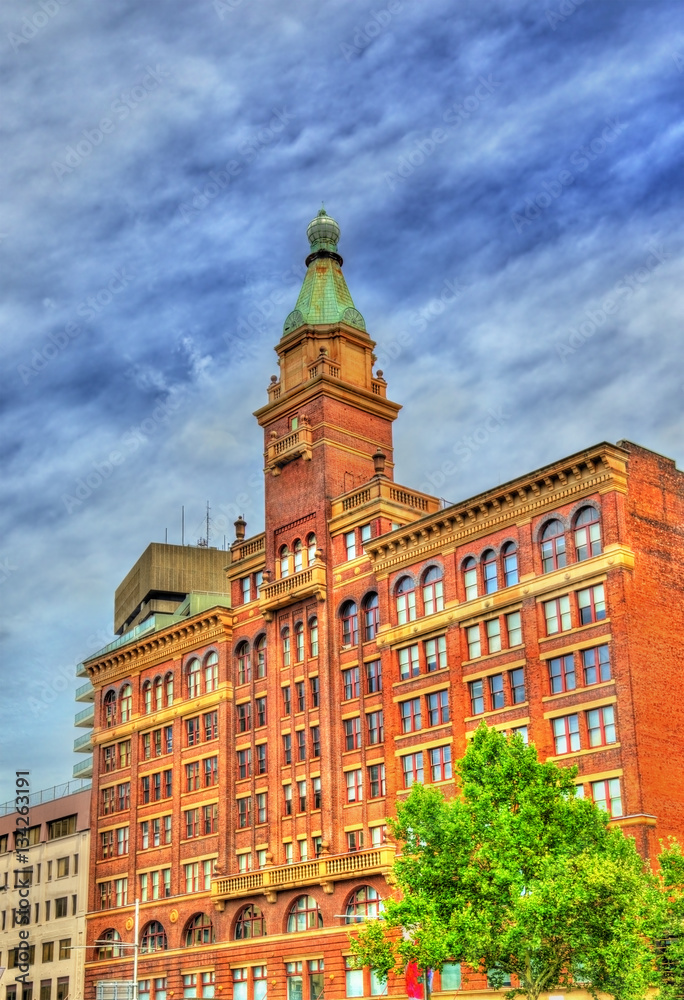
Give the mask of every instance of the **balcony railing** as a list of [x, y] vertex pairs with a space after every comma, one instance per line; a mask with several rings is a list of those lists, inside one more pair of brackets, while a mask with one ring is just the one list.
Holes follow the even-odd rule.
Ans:
[[270, 583], [263, 584], [260, 590], [259, 602], [261, 611], [267, 620], [271, 619], [275, 610], [301, 600], [314, 596], [320, 601], [324, 601], [326, 597], [326, 584], [325, 567], [322, 562], [316, 562], [311, 566], [292, 575]]
[[74, 740], [74, 752], [89, 752], [93, 750], [92, 737], [92, 732], [88, 732]]
[[94, 705], [90, 705], [90, 706], [76, 714], [74, 722], [75, 726], [80, 727], [94, 727]]
[[74, 765], [72, 774], [74, 778], [85, 778], [92, 777], [93, 769], [93, 758], [89, 756], [89, 758]]
[[299, 427], [282, 438], [273, 437], [269, 443], [265, 454], [266, 464], [266, 469], [274, 475], [279, 475], [282, 467], [300, 457], [306, 461], [312, 458], [312, 431], [305, 416], [303, 416]]
[[86, 683], [81, 685], [76, 689], [75, 696], [75, 701], [94, 701], [94, 690], [91, 682], [87, 681]]
[[261, 893], [265, 894], [270, 902], [275, 902], [277, 890], [321, 884], [326, 892], [333, 892], [333, 882], [368, 875], [389, 872], [395, 856], [394, 848], [386, 846], [348, 854], [322, 857], [311, 861], [263, 869], [258, 871], [217, 878], [212, 881], [212, 898], [217, 908], [222, 908], [223, 903], [229, 899]]

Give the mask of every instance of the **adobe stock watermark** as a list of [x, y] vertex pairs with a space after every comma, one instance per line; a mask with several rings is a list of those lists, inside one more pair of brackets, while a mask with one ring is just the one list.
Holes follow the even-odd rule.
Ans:
[[255, 355], [260, 348], [259, 340], [271, 327], [270, 319], [279, 308], [286, 305], [293, 292], [302, 281], [307, 269], [302, 265], [295, 265], [276, 277], [279, 282], [278, 286], [259, 301], [252, 304], [247, 312], [239, 318], [234, 331], [223, 333], [223, 339], [230, 351], [230, 362], [238, 362]]
[[391, 0], [379, 10], [371, 9], [368, 13], [368, 19], [362, 24], [355, 26], [352, 43], [340, 42], [340, 49], [347, 62], [365, 50], [390, 24], [394, 15], [400, 12], [403, 6], [401, 0]]
[[163, 81], [172, 75], [158, 64], [154, 68], [148, 65], [144, 76], [128, 91], [122, 92], [110, 105], [111, 117], [102, 117], [94, 128], [86, 128], [82, 130], [80, 138], [70, 145], [66, 146], [62, 158], [53, 160], [50, 167], [60, 182], [64, 177], [73, 173], [93, 152], [95, 148], [102, 144], [106, 136], [115, 132], [118, 123], [125, 121], [146, 98], [161, 85]]
[[419, 487], [420, 491], [435, 495], [434, 491], [439, 489], [451, 478], [456, 475], [460, 467], [467, 463], [477, 451], [485, 445], [510, 419], [510, 414], [505, 412], [502, 405], [488, 409], [486, 418], [480, 421], [470, 433], [461, 437], [452, 447], [452, 452], [457, 461], [446, 460], [436, 469], [427, 475], [425, 480]]
[[[527, 226], [538, 220], [553, 202], [562, 196], [565, 192], [576, 180], [576, 174], [568, 169], [561, 170], [556, 178], [542, 183], [541, 189], [534, 197], [526, 199], [524, 210], [511, 212], [511, 219], [518, 233], [522, 233]], [[579, 147], [570, 155], [569, 162], [575, 169], [577, 174], [583, 173], [622, 133], [629, 125], [608, 117], [603, 131], [587, 144]]]
[[[46, 368], [48, 364], [81, 335], [85, 327], [69, 320], [62, 330], [48, 334], [48, 342], [40, 349], [34, 348], [29, 362], [17, 365], [17, 370], [25, 386]], [[85, 299], [75, 309], [77, 315], [87, 321], [94, 319], [104, 309], [134, 280], [134, 275], [129, 273], [125, 265], [114, 270], [111, 279], [96, 292]]]
[[678, 73], [682, 73], [684, 70], [684, 54], [676, 51], [671, 54], [676, 69]]
[[195, 218], [224, 191], [229, 187], [234, 180], [242, 173], [244, 166], [253, 162], [268, 146], [278, 141], [287, 124], [295, 120], [296, 116], [283, 108], [273, 108], [269, 123], [256, 130], [250, 138], [242, 142], [238, 149], [239, 159], [231, 158], [220, 169], [209, 171], [208, 179], [202, 187], [196, 185], [193, 189], [194, 197], [178, 206], [178, 212], [182, 220], [186, 224]]
[[22, 19], [22, 25], [17, 32], [10, 31], [6, 34], [14, 51], [18, 52], [21, 47], [30, 43], [38, 34], [63, 8], [69, 4], [72, 0], [41, 0], [38, 6], [31, 14], [25, 15]]
[[[450, 307], [467, 291], [469, 286], [464, 285], [457, 279], [446, 278], [443, 283], [439, 294], [431, 299], [424, 307], [409, 314], [408, 321], [410, 325], [416, 332], [421, 333], [425, 331], [430, 323], [440, 316]], [[390, 363], [400, 356], [403, 350], [411, 344], [415, 335], [407, 330], [402, 330], [389, 341], [383, 343], [377, 350], [376, 365], [384, 371], [389, 367]]]
[[554, 10], [547, 8], [545, 12], [547, 20], [551, 28], [555, 31], [559, 24], [565, 23], [586, 0], [561, 0], [559, 6]]
[[425, 137], [415, 142], [412, 149], [398, 158], [395, 172], [385, 172], [383, 177], [390, 190], [394, 190], [400, 182], [410, 177], [433, 155], [436, 150], [453, 136], [463, 123], [470, 119], [502, 84], [490, 75], [486, 77], [479, 75], [477, 85], [472, 92], [460, 101], [453, 104], [443, 113], [442, 120], [447, 127], [436, 127]]
[[9, 556], [0, 557], [0, 585], [4, 584], [10, 577], [12, 573], [17, 571], [18, 566], [12, 563]]
[[214, 0], [213, 5], [214, 10], [217, 14], [220, 20], [224, 20], [225, 16], [232, 13], [246, 2], [246, 0]]
[[584, 317], [575, 327], [569, 327], [569, 333], [562, 343], [556, 345], [556, 352], [562, 363], [566, 364], [569, 357], [574, 354], [630, 300], [650, 279], [656, 269], [673, 255], [663, 248], [652, 244], [647, 244], [646, 248], [649, 252], [642, 266], [618, 280], [609, 293], [598, 305], [584, 309]]

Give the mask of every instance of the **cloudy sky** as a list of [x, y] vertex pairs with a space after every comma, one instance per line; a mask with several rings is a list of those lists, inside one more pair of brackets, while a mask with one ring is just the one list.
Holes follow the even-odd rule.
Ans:
[[262, 528], [261, 435], [251, 412], [264, 402], [283, 320], [295, 302], [308, 246], [304, 229], [323, 201], [340, 224], [346, 279], [377, 346], [392, 398], [405, 405], [395, 428], [397, 479], [455, 501], [599, 441], [629, 439], [684, 462], [681, 276], [684, 16], [680, 0], [380, 0], [373, 5], [357, 0], [167, 0], [162, 4], [133, 0], [5, 0], [0, 11], [3, 104], [0, 225], [3, 412], [0, 553], [3, 655], [0, 802], [11, 797], [14, 769], [31, 767], [34, 789], [68, 779], [73, 765], [74, 666], [111, 638], [113, 590], [150, 540], [179, 541], [181, 505], [185, 505], [187, 538], [199, 538], [206, 501], [211, 502], [217, 544], [241, 511], [252, 534]]

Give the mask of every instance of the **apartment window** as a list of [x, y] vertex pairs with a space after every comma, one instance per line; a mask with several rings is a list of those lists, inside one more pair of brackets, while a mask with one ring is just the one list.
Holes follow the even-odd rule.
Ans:
[[45, 963], [50, 962], [54, 960], [54, 942], [44, 942], [42, 946], [42, 962]]
[[142, 954], [152, 953], [159, 950], [165, 950], [167, 947], [167, 941], [166, 934], [162, 925], [157, 921], [152, 921], [143, 928], [140, 950]]
[[480, 657], [482, 654], [480, 632], [480, 627], [478, 623], [477, 625], [466, 628], [466, 638], [468, 650], [468, 659], [474, 659]]
[[519, 611], [510, 613], [505, 616], [506, 620], [506, 626], [508, 638], [508, 646], [513, 647], [522, 644], [522, 636], [521, 613]]
[[384, 739], [383, 710], [372, 712], [366, 714], [368, 734], [368, 742], [370, 745], [382, 743]]
[[498, 591], [498, 579], [496, 553], [490, 549], [485, 552], [482, 557], [482, 569], [485, 595]]
[[242, 599], [242, 603], [249, 603], [251, 599], [251, 577], [248, 576], [240, 580]]
[[358, 612], [357, 605], [352, 601], [348, 601], [343, 604], [340, 614], [342, 627], [342, 646], [355, 645], [358, 643]]
[[267, 758], [267, 744], [263, 743], [256, 746], [256, 773], [259, 775], [266, 774], [268, 769]]
[[589, 588], [581, 590], [577, 592], [577, 597], [580, 625], [584, 625], [596, 622], [605, 619], [606, 613], [604, 590], [603, 583]]
[[311, 733], [312, 758], [316, 758], [320, 757], [320, 726], [312, 726], [310, 731]]
[[247, 748], [239, 751], [237, 751], [238, 775], [238, 779], [244, 779], [251, 776], [251, 749]]
[[468, 557], [463, 564], [463, 575], [466, 601], [478, 597], [478, 590], [477, 569], [476, 560], [472, 557]]
[[614, 708], [611, 704], [603, 707], [586, 711], [586, 716], [590, 747], [601, 746], [617, 742]]
[[560, 755], [579, 750], [580, 748], [579, 719], [577, 713], [567, 716], [553, 719], [552, 722], [555, 750], [555, 755]]
[[347, 792], [347, 802], [360, 802], [363, 798], [362, 771], [360, 768], [345, 772]]
[[574, 534], [575, 544], [576, 560], [581, 561], [601, 553], [602, 549], [601, 530], [598, 512], [592, 507], [585, 507], [579, 513], [575, 521], [575, 530]]
[[429, 615], [443, 610], [444, 604], [442, 573], [441, 568], [433, 566], [428, 569], [423, 579], [423, 592], [424, 614]]
[[173, 705], [174, 697], [174, 678], [172, 673], [168, 673], [164, 679], [164, 686], [167, 706]]
[[191, 893], [201, 891], [203, 887], [200, 880], [200, 866], [199, 862], [193, 862], [184, 864], [185, 882], [185, 889], [186, 893]]
[[621, 796], [620, 778], [591, 782], [592, 797], [595, 804], [606, 812], [613, 818], [619, 817], [623, 815], [623, 808]]
[[298, 622], [295, 626], [294, 630], [295, 640], [295, 662], [302, 662], [304, 659], [304, 627], [302, 622]]
[[576, 677], [574, 661], [574, 657], [571, 653], [567, 655], [553, 658], [548, 661], [548, 666], [551, 694], [557, 694], [576, 689]]
[[289, 865], [293, 863], [294, 859], [293, 852], [293, 845], [291, 841], [288, 841], [284, 843], [285, 863]]
[[296, 730], [297, 748], [297, 759], [303, 762], [306, 758], [306, 737], [305, 730]]
[[266, 675], [267, 664], [266, 657], [266, 637], [263, 635], [258, 637], [254, 645], [256, 672], [256, 679], [263, 679]]
[[356, 558], [356, 536], [355, 531], [351, 531], [344, 534], [345, 555], [347, 561]]
[[198, 716], [197, 718], [186, 719], [186, 742], [187, 746], [194, 746], [200, 743], [200, 721]]
[[297, 782], [298, 802], [298, 812], [305, 812], [306, 810], [307, 797], [306, 790], [306, 780], [300, 780]]
[[359, 667], [354, 667], [342, 671], [343, 685], [343, 694], [344, 700], [349, 700], [353, 698], [358, 698], [360, 694], [359, 671]]
[[407, 733], [420, 730], [422, 727], [421, 702], [420, 697], [404, 701], [399, 704], [402, 727], [402, 733]]
[[188, 698], [194, 698], [199, 696], [200, 692], [200, 665], [199, 660], [193, 658], [187, 666], [187, 694]]
[[218, 803], [213, 803], [202, 807], [203, 813], [203, 832], [205, 835], [217, 832], [218, 818]]
[[320, 701], [320, 688], [318, 676], [308, 678], [309, 682], [311, 706], [313, 708], [318, 708]]
[[487, 640], [487, 651], [490, 654], [500, 651], [502, 647], [501, 636], [501, 626], [499, 617], [485, 622], [485, 628]]
[[319, 835], [315, 835], [317, 836], [312, 837], [312, 845], [314, 856], [315, 858], [319, 858], [322, 854], [322, 837]]
[[398, 655], [400, 674], [400, 679], [403, 680], [419, 675], [420, 671], [419, 653], [419, 649], [418, 645], [411, 645], [398, 650]]
[[252, 870], [252, 856], [251, 852], [243, 852], [237, 856], [238, 866], [238, 871], [241, 873], [245, 873]]
[[351, 854], [363, 849], [364, 840], [363, 831], [361, 830], [355, 830], [353, 831], [348, 831], [346, 835], [347, 845], [347, 851]]
[[[127, 826], [116, 829], [116, 852], [117, 856], [123, 856], [129, 854], [129, 827]], [[68, 872], [68, 864], [67, 866], [67, 874]]]
[[58, 858], [56, 866], [56, 877], [61, 878], [65, 877], [69, 875], [69, 869], [70, 857], [65, 857], [63, 858]]
[[562, 523], [555, 518], [545, 526], [541, 535], [542, 572], [546, 573], [566, 566], [566, 550], [564, 529]]
[[112, 745], [104, 748], [102, 757], [103, 761], [103, 769], [104, 773], [108, 773], [116, 769], [116, 745]]
[[238, 732], [246, 732], [251, 730], [251, 702], [245, 702], [237, 706], [237, 724]]
[[281, 547], [279, 554], [280, 574], [281, 578], [286, 578], [289, 574], [289, 551], [287, 545]]
[[289, 666], [291, 661], [291, 654], [290, 633], [289, 628], [284, 628], [281, 633], [282, 649], [282, 656], [283, 666]]
[[370, 641], [376, 639], [379, 622], [379, 599], [377, 593], [371, 593], [364, 598], [363, 606], [364, 641]]
[[321, 777], [315, 777], [311, 779], [312, 781], [313, 803], [312, 807], [315, 811], [321, 808], [322, 800], [322, 796]]
[[291, 783], [287, 783], [283, 785], [284, 803], [284, 809], [285, 815], [292, 815], [292, 787]]
[[507, 587], [517, 584], [519, 580], [518, 557], [516, 544], [513, 542], [509, 542], [504, 545], [502, 551], [504, 582], [504, 586]]
[[282, 734], [283, 750], [284, 764], [292, 764], [292, 745], [291, 734]]
[[546, 624], [546, 635], [552, 635], [570, 629], [572, 626], [570, 606], [570, 599], [568, 594], [554, 600], [544, 602], [544, 612]]
[[583, 668], [584, 680], [585, 685], [591, 685], [612, 679], [608, 644], [584, 650], [581, 652]]
[[205, 741], [209, 741], [218, 737], [218, 714], [217, 709], [203, 716], [204, 728], [204, 737]]
[[41, 981], [40, 988], [40, 1000], [51, 1000], [51, 979], [46, 981]]
[[238, 646], [236, 651], [237, 663], [237, 683], [240, 684], [248, 683], [251, 679], [251, 668], [249, 652], [249, 646], [247, 642], [243, 641]]
[[291, 689], [289, 685], [282, 686], [283, 708], [283, 715], [291, 715]]
[[401, 758], [404, 788], [409, 788], [415, 783], [423, 783], [423, 752], [418, 752], [402, 756]]
[[366, 690], [368, 694], [377, 693], [382, 691], [382, 665], [380, 660], [376, 660], [365, 663], [366, 681]]
[[386, 824], [370, 827], [371, 843], [373, 847], [379, 847], [386, 843], [387, 835], [387, 829]]
[[261, 792], [256, 795], [257, 813], [257, 824], [267, 823], [267, 792]]
[[[48, 842], [50, 841], [76, 833], [76, 827], [77, 815], [72, 815], [53, 821], [47, 823]], [[38, 836], [35, 841], [31, 841], [31, 844], [38, 843]], [[34, 827], [35, 830], [39, 833], [39, 827]]]
[[[345, 973], [346, 997], [351, 998], [358, 998], [364, 996], [364, 969], [354, 969], [350, 964], [350, 960], [345, 957]], [[348, 921], [350, 923], [355, 922], [351, 916]]]
[[104, 859], [114, 856], [114, 844], [115, 842], [113, 829], [100, 833], [101, 853], [101, 858]]
[[309, 622], [309, 632], [310, 656], [313, 658], [317, 657], [319, 653], [318, 619], [314, 617]]
[[525, 745], [528, 745], [528, 725], [522, 725], [524, 726], [515, 727], [510, 730], [511, 735], [519, 735]]
[[314, 563], [316, 556], [316, 535], [312, 533], [307, 536], [307, 555], [308, 565], [312, 565]]
[[265, 848], [257, 850], [256, 854], [257, 858], [257, 867], [260, 869], [266, 867], [267, 861], [267, 851]]
[[295, 573], [300, 572], [303, 568], [303, 549], [301, 540], [297, 539], [293, 545], [293, 555], [294, 571]]
[[190, 810], [185, 811], [186, 838], [189, 839], [200, 836], [201, 829], [200, 824], [200, 811], [198, 807]]
[[446, 636], [439, 636], [439, 637], [425, 641], [424, 645], [426, 665], [426, 670], [429, 672], [447, 668]]
[[343, 720], [345, 740], [345, 750], [350, 750], [360, 748], [361, 744], [361, 721], [359, 716], [349, 719]]
[[396, 587], [395, 592], [397, 619], [399, 625], [405, 624], [416, 619], [416, 606], [415, 587], [413, 581], [407, 576], [401, 578]]
[[[185, 791], [192, 791], [200, 788], [200, 761], [194, 761], [185, 765], [186, 783]], [[145, 791], [142, 798], [144, 802], [149, 801], [149, 784], [147, 790], [148, 798], [145, 798]], [[143, 789], [145, 789], [145, 781], [149, 782], [149, 778], [143, 778]]]
[[364, 544], [372, 539], [372, 524], [365, 524], [360, 529], [360, 536], [362, 544]]
[[216, 691], [218, 684], [218, 655], [215, 651], [211, 651], [206, 658], [204, 669], [205, 687], [206, 692]]
[[386, 796], [386, 789], [385, 764], [375, 764], [368, 767], [369, 781], [369, 797], [372, 799]]
[[305, 686], [304, 681], [298, 681], [295, 685], [295, 689], [297, 701], [297, 712], [304, 712], [306, 707]]
[[509, 680], [511, 696], [511, 703], [515, 705], [525, 702], [526, 698], [526, 694], [524, 676], [524, 668], [520, 667], [509, 671]]
[[431, 693], [426, 696], [426, 703], [428, 719], [428, 727], [436, 726], [450, 721], [450, 716], [448, 694], [448, 690], [444, 690]]
[[238, 804], [238, 828], [242, 829], [251, 825], [251, 796], [246, 796], [237, 800]]
[[469, 682], [469, 689], [471, 705], [471, 715], [474, 716], [485, 712], [484, 685], [483, 679], [473, 681]]
[[209, 787], [218, 784], [218, 756], [204, 759], [204, 787]]
[[504, 684], [503, 674], [496, 674], [488, 678], [491, 707], [492, 710], [502, 709], [505, 705]]
[[442, 747], [432, 748], [428, 751], [430, 760], [431, 778], [432, 782], [437, 782], [452, 779], [452, 771], [451, 747], [448, 745]]

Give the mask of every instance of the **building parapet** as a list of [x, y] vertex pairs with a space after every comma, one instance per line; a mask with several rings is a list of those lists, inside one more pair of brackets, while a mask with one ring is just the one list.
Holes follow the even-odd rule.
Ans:
[[317, 552], [315, 562], [310, 566], [298, 572], [270, 583], [264, 583], [260, 590], [259, 605], [261, 613], [267, 621], [272, 620], [274, 612], [280, 608], [314, 596], [319, 601], [326, 601], [326, 569]]
[[[91, 789], [93, 783], [89, 780], [72, 780], [30, 794], [28, 806], [32, 807], [84, 791]], [[0, 816], [9, 815], [16, 811], [16, 799], [0, 804]]]
[[300, 427], [279, 438], [274, 430], [265, 453], [265, 472], [269, 471], [275, 476], [279, 475], [283, 466], [300, 457], [305, 461], [311, 460], [312, 455], [313, 433], [307, 418], [302, 415]]

